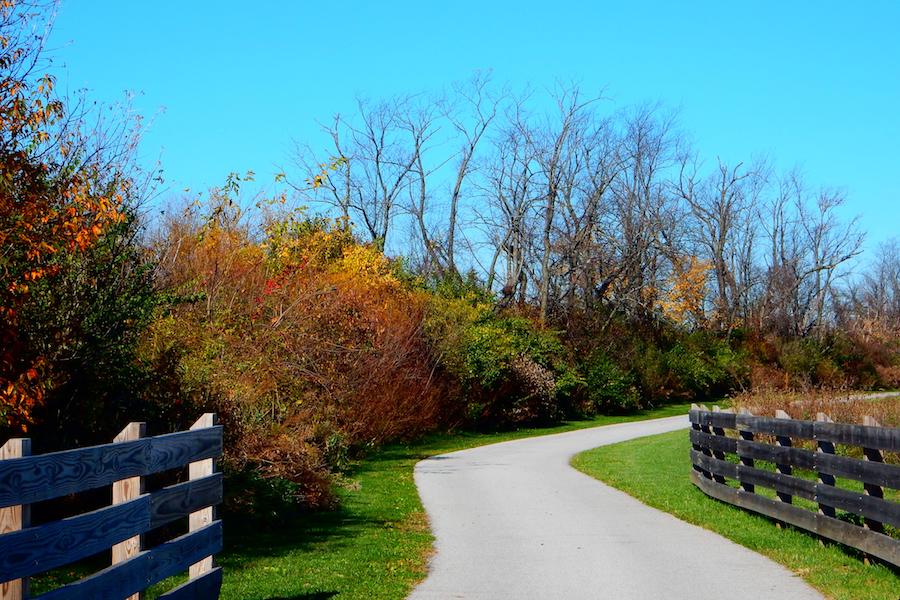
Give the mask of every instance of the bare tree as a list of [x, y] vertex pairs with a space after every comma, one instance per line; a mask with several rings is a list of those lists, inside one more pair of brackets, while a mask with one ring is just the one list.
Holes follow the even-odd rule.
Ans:
[[[331, 124], [323, 127], [333, 142], [333, 154], [325, 161], [313, 162], [311, 153], [299, 150], [295, 159], [305, 176], [301, 184], [293, 184], [296, 189], [306, 193], [310, 180], [320, 176], [324, 181], [323, 186], [314, 185], [317, 190], [322, 187], [326, 189], [326, 198], [316, 194], [315, 199], [339, 207], [342, 217], [360, 220], [371, 241], [383, 248], [386, 244], [398, 203], [404, 191], [411, 182], [411, 176], [418, 159], [418, 154], [431, 131], [427, 124], [414, 124], [408, 115], [413, 101], [408, 96], [377, 103], [358, 99], [355, 122], [348, 121], [339, 115], [335, 116]], [[327, 163], [338, 157], [339, 162], [334, 170], [328, 170]]]
[[[334, 116], [330, 124], [319, 126], [331, 140], [331, 146], [324, 156], [306, 145], [295, 144], [294, 161], [303, 176], [303, 182], [288, 182], [294, 189], [303, 193], [309, 193], [313, 176], [324, 174], [317, 182], [315, 189], [319, 191], [315, 199], [338, 209], [341, 219], [350, 222], [350, 203], [352, 196], [351, 150], [345, 147], [344, 136], [349, 131], [340, 114]], [[339, 159], [334, 172], [327, 168], [333, 162], [334, 157]]]
[[[324, 129], [330, 149], [318, 156], [307, 148], [296, 153], [302, 172], [318, 177], [316, 186], [297, 185], [312, 201], [357, 224], [371, 241], [382, 246], [391, 238], [397, 250], [416, 257], [416, 266], [423, 274], [459, 276], [478, 267], [489, 289], [500, 293], [500, 305], [533, 303], [541, 319], [565, 322], [598, 309], [652, 325], [663, 315], [657, 298], [690, 260], [703, 259], [710, 267], [706, 301], [692, 311], [694, 326], [711, 326], [727, 334], [740, 325], [792, 336], [823, 334], [836, 319], [837, 288], [851, 261], [860, 253], [862, 238], [857, 221], [837, 218], [844, 197], [828, 189], [811, 193], [795, 171], [775, 179], [764, 161], [727, 163], [719, 160], [709, 173], [694, 153], [685, 149], [673, 116], [650, 104], [603, 115], [597, 97], [584, 96], [576, 85], [560, 86], [550, 95], [555, 105], [550, 112], [533, 112], [530, 93], [517, 98], [494, 88], [488, 76], [479, 74], [440, 97], [421, 94], [377, 102], [359, 101], [353, 117], [336, 116]], [[873, 289], [872, 298], [886, 295]]]
[[507, 128], [504, 135], [495, 140], [493, 157], [485, 169], [486, 177], [485, 194], [487, 209], [479, 214], [488, 229], [491, 242], [494, 248], [487, 272], [487, 288], [492, 289], [499, 270], [503, 283], [501, 290], [501, 304], [505, 305], [517, 298], [524, 304], [526, 298], [528, 283], [526, 264], [529, 257], [533, 235], [529, 218], [535, 203], [536, 177], [531, 147], [523, 141], [514, 128]]
[[900, 332], [900, 242], [895, 238], [878, 245], [874, 258], [857, 282], [848, 291], [849, 300], [847, 310], [850, 313], [843, 324], [860, 332], [867, 340], [873, 338], [881, 340], [895, 339]]
[[[416, 184], [410, 188], [411, 200], [409, 210], [417, 224], [417, 232], [429, 263], [423, 266], [426, 271], [461, 276], [457, 262], [460, 227], [461, 205], [467, 185], [476, 167], [476, 152], [490, 126], [496, 120], [502, 96], [491, 91], [489, 75], [477, 74], [466, 82], [453, 85], [453, 96], [436, 101], [426, 100], [415, 110], [416, 119], [407, 118], [407, 125], [413, 141], [418, 143], [413, 178]], [[426, 151], [423, 145], [442, 127], [449, 132], [432, 145], [454, 148], [449, 155]], [[434, 194], [435, 188], [442, 189], [441, 180], [448, 175], [446, 168], [453, 165], [446, 198]], [[436, 214], [440, 217], [438, 226], [434, 226], [434, 216], [429, 220], [429, 214]]]
[[846, 223], [837, 218], [837, 210], [844, 202], [843, 196], [833, 191], [822, 190], [813, 195], [806, 189], [800, 175], [792, 171], [781, 180], [776, 198], [768, 205], [767, 233], [770, 246], [762, 314], [766, 315], [770, 328], [783, 335], [805, 336], [815, 329], [821, 335], [826, 329], [826, 312], [836, 280], [845, 274], [840, 270], [861, 252], [864, 235], [858, 228], [858, 218]]
[[536, 171], [540, 176], [541, 193], [537, 207], [540, 212], [541, 226], [540, 252], [537, 267], [537, 297], [540, 319], [546, 320], [550, 306], [554, 274], [554, 232], [558, 211], [564, 197], [570, 200], [576, 189], [576, 183], [583, 167], [581, 149], [584, 143], [588, 124], [592, 116], [589, 108], [599, 97], [584, 98], [577, 86], [559, 88], [555, 95], [557, 114], [538, 125], [533, 125], [519, 113], [515, 125], [517, 132], [531, 148]]
[[458, 276], [459, 272], [456, 262], [456, 245], [460, 203], [463, 187], [473, 168], [476, 151], [489, 128], [496, 118], [503, 96], [492, 93], [489, 87], [491, 79], [487, 74], [477, 73], [468, 83], [454, 86], [455, 92], [461, 99], [463, 106], [461, 111], [450, 105], [444, 113], [462, 140], [457, 160], [456, 175], [451, 189], [446, 251], [447, 269]]
[[677, 138], [674, 134], [674, 117], [659, 114], [656, 106], [642, 106], [624, 116], [621, 149], [622, 168], [612, 187], [612, 205], [610, 215], [604, 230], [615, 248], [615, 263], [618, 267], [609, 266], [606, 270], [615, 277], [608, 286], [623, 310], [632, 317], [644, 320], [652, 318], [661, 266], [663, 239], [661, 225], [669, 208], [666, 173], [674, 161]]
[[765, 185], [766, 169], [764, 164], [758, 163], [746, 168], [742, 162], [730, 167], [720, 160], [714, 173], [704, 178], [698, 177], [697, 160], [693, 159], [682, 159], [678, 181], [678, 195], [686, 204], [692, 220], [692, 236], [694, 242], [711, 265], [715, 289], [713, 300], [714, 322], [718, 328], [729, 331], [746, 316], [753, 279], [752, 267], [755, 238], [755, 210]]
[[797, 205], [808, 250], [808, 266], [803, 276], [809, 279], [805, 292], [805, 301], [808, 306], [809, 315], [805, 324], [803, 334], [813, 329], [820, 333], [825, 332], [826, 320], [826, 307], [836, 279], [841, 276], [840, 267], [860, 254], [864, 240], [864, 235], [858, 228], [858, 216], [847, 223], [841, 222], [835, 212], [845, 201], [844, 196], [836, 191], [822, 190], [818, 194], [812, 208], [802, 202]]

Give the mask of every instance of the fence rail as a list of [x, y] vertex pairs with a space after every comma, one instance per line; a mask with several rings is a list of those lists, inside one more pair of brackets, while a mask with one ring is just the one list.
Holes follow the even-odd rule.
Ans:
[[[881, 427], [869, 417], [864, 425], [834, 423], [821, 412], [815, 421], [794, 420], [781, 410], [775, 418], [755, 416], [747, 412], [712, 410], [694, 405], [690, 412], [693, 472], [692, 482], [709, 496], [813, 532], [823, 537], [853, 547], [896, 566], [900, 566], [900, 540], [885, 534], [884, 525], [900, 528], [900, 504], [884, 499], [883, 488], [900, 489], [900, 466], [884, 463], [883, 452], [900, 452], [900, 429]], [[863, 493], [836, 486], [837, 476], [863, 483]], [[860, 447], [863, 459], [835, 454], [835, 446]], [[794, 497], [810, 500], [817, 508], [816, 512], [794, 504]], [[816, 473], [816, 481], [796, 475], [794, 468]], [[755, 492], [758, 485], [775, 491], [775, 499]], [[755, 461], [774, 463], [775, 471], [758, 467]], [[797, 440], [804, 440], [816, 450], [794, 446]], [[862, 526], [852, 522], [862, 519]]]
[[[27, 578], [111, 549], [112, 566], [87, 577], [34, 598], [51, 599], [87, 598], [138, 599], [146, 588], [182, 571], [189, 571], [189, 580], [161, 598], [218, 598], [222, 575], [220, 569], [214, 567], [212, 557], [222, 549], [222, 522], [214, 519], [214, 506], [222, 501], [222, 475], [214, 471], [214, 459], [222, 454], [222, 430], [212, 413], [205, 414], [187, 431], [147, 438], [144, 423], [131, 423], [110, 444], [31, 456], [29, 439], [11, 439], [0, 450], [0, 600], [30, 599]], [[112, 505], [90, 512], [31, 527], [29, 504], [112, 485]], [[142, 546], [142, 534], [187, 516], [189, 533], [146, 550]], [[190, 479], [146, 494], [143, 477], [188, 465]]]

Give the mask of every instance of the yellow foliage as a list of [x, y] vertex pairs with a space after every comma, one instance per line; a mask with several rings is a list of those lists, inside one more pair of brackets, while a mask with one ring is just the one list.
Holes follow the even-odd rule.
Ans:
[[705, 321], [704, 304], [706, 293], [707, 276], [711, 268], [710, 263], [695, 256], [689, 256], [675, 260], [673, 264], [674, 269], [672, 275], [668, 278], [665, 292], [660, 302], [661, 307], [665, 316], [678, 323], [684, 323], [691, 319], [697, 322]]

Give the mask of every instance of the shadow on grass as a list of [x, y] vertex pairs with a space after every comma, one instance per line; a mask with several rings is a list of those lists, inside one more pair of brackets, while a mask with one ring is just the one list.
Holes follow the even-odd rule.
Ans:
[[[277, 526], [260, 527], [257, 520], [241, 522], [241, 516], [232, 514], [224, 517], [226, 526], [223, 552], [216, 558], [226, 568], [240, 569], [260, 558], [280, 557], [293, 552], [308, 552], [325, 545], [332, 549], [352, 543], [352, 539], [368, 530], [385, 526], [382, 521], [357, 516], [340, 508], [332, 511], [321, 511], [299, 514], [279, 520]], [[297, 598], [319, 598], [320, 596], [297, 596]]]
[[281, 596], [268, 598], [268, 600], [327, 600], [336, 596], [339, 592], [312, 592], [291, 596]]

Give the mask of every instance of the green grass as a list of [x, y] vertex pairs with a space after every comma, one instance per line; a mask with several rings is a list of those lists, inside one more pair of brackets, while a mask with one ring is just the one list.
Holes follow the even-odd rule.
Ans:
[[601, 425], [684, 414], [688, 411], [688, 405], [675, 405], [624, 416], [606, 416], [584, 421], [569, 422], [555, 427], [486, 434], [465, 432], [429, 436], [417, 443], [386, 447], [361, 462], [345, 479], [338, 492], [342, 507], [336, 511], [306, 515], [275, 531], [263, 532], [249, 530], [233, 520], [225, 520], [226, 548], [217, 561], [224, 567], [223, 599], [269, 599], [324, 600], [329, 598], [371, 600], [405, 598], [415, 583], [425, 576], [433, 539], [413, 481], [413, 469], [416, 462], [429, 456], [486, 444]]
[[[683, 520], [711, 530], [783, 564], [830, 598], [837, 600], [896, 600], [900, 595], [900, 573], [881, 564], [865, 565], [859, 553], [836, 544], [823, 545], [813, 536], [790, 527], [778, 529], [771, 520], [707, 497], [690, 482], [690, 444], [687, 431], [678, 431], [602, 447], [579, 454], [573, 461], [574, 467], [631, 495], [648, 505], [670, 513]], [[716, 557], [710, 556], [710, 566], [714, 569]]]

